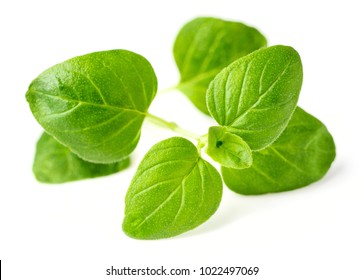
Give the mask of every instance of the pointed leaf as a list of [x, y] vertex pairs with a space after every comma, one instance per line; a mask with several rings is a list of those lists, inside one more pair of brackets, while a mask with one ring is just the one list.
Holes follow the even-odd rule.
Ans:
[[124, 50], [113, 50], [93, 53], [73, 58], [50, 68], [41, 74], [32, 82], [26, 95], [27, 100], [35, 117], [45, 130], [83, 159], [94, 162], [103, 163], [110, 163], [122, 160], [133, 151], [137, 144], [140, 136], [140, 129], [147, 111], [156, 93], [157, 83], [153, 69], [147, 60], [140, 55]]
[[302, 65], [299, 55], [293, 48], [285, 46], [274, 46], [268, 48], [259, 50], [235, 61], [219, 73], [211, 83], [207, 92], [207, 103], [211, 116], [222, 126], [226, 126], [228, 131], [238, 135], [249, 145], [252, 150], [259, 150], [265, 148], [278, 138], [287, 125], [292, 115], [297, 103], [302, 81]]
[[210, 127], [208, 135], [208, 146], [206, 152], [210, 157], [220, 164], [225, 167], [234, 168], [238, 169], [247, 168], [251, 166], [253, 161], [252, 153], [248, 145], [238, 136], [228, 132], [226, 130], [224, 127]]
[[38, 181], [45, 183], [61, 183], [84, 179], [109, 175], [120, 171], [128, 167], [130, 162], [128, 158], [116, 163], [108, 164], [98, 164], [85, 161], [80, 158], [69, 150], [69, 149], [58, 142], [51, 136], [46, 133], [43, 133], [37, 144], [33, 167], [34, 174]]
[[215, 168], [200, 157], [195, 146], [185, 138], [173, 137], [158, 143], [151, 148], [140, 164], [128, 190], [126, 197], [125, 216], [123, 224], [123, 229], [126, 234], [134, 238], [143, 239], [157, 239], [175, 236], [192, 229], [203, 223], [213, 215], [217, 209], [221, 200], [222, 192], [222, 182], [219, 174]]
[[191, 100], [198, 109], [209, 115], [206, 105], [206, 91], [210, 82], [222, 69], [236, 59], [248, 54], [262, 47], [266, 46], [266, 39], [259, 31], [254, 28], [238, 22], [227, 21], [215, 18], [201, 17], [188, 22], [180, 31], [176, 39], [174, 46], [174, 55], [176, 63], [180, 72], [181, 78], [178, 88]]
[[243, 194], [258, 194], [287, 191], [306, 186], [321, 179], [329, 169], [335, 157], [335, 145], [332, 137], [325, 126], [317, 119], [298, 107], [293, 116], [286, 129], [282, 134], [277, 141], [267, 148], [253, 154], [254, 160], [252, 168], [239, 170], [226, 168], [222, 168], [222, 175], [227, 186], [235, 192]]

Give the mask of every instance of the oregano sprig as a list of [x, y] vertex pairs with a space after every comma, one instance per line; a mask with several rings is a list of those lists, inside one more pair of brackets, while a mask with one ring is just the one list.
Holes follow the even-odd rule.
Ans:
[[286, 191], [306, 186], [322, 178], [328, 170], [335, 157], [335, 145], [331, 135], [323, 123], [297, 106], [303, 74], [300, 56], [294, 48], [281, 45], [266, 47], [267, 40], [258, 30], [240, 23], [213, 18], [198, 18], [186, 24], [178, 34], [174, 47], [174, 56], [182, 78], [176, 88], [180, 90], [194, 103], [196, 107], [216, 120], [216, 124], [196, 134], [156, 115], [149, 113], [148, 109], [157, 92], [157, 79], [150, 63], [141, 55], [125, 50], [114, 50], [98, 52], [76, 57], [54, 66], [43, 72], [30, 84], [26, 97], [35, 118], [46, 131], [38, 141], [33, 168], [34, 174], [39, 181], [47, 183], [59, 183], [107, 175], [120, 171], [129, 165], [129, 156], [137, 146], [145, 119], [159, 126], [173, 131], [179, 136], [166, 139], [154, 145], [143, 158], [130, 184], [125, 200], [125, 213], [122, 228], [128, 236], [139, 239], [157, 239], [175, 236], [192, 229], [207, 221], [218, 209], [222, 196], [222, 180], [220, 174], [208, 161], [210, 159], [220, 164], [223, 180], [230, 189], [241, 194], [258, 194]]

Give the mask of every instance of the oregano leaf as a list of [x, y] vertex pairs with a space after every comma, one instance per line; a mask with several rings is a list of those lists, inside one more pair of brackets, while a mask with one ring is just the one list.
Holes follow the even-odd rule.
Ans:
[[253, 161], [252, 152], [246, 142], [244, 141], [238, 136], [234, 134], [227, 132], [225, 127], [210, 127], [208, 135], [208, 144], [206, 152], [211, 158], [225, 167], [234, 168], [238, 169], [247, 168], [251, 166]]
[[61, 183], [109, 175], [120, 171], [128, 167], [130, 162], [129, 157], [119, 162], [110, 164], [99, 164], [88, 162], [80, 158], [69, 150], [68, 148], [58, 142], [51, 136], [44, 132], [37, 143], [33, 167], [34, 174], [37, 180], [44, 183]]
[[73, 152], [85, 160], [100, 163], [110, 163], [120, 161], [131, 153], [135, 148], [140, 137], [140, 130], [147, 111], [156, 93], [157, 87], [157, 80], [151, 65], [144, 57], [126, 50], [113, 50], [93, 53], [73, 58], [50, 68], [38, 76], [31, 84], [26, 94], [32, 113], [45, 130]]
[[254, 161], [251, 168], [238, 170], [222, 167], [222, 173], [224, 181], [229, 188], [237, 193], [246, 194], [260, 194], [287, 191], [303, 187], [321, 179], [326, 174], [335, 158], [335, 144], [331, 135], [323, 123], [300, 108], [297, 107], [286, 129], [274, 143], [266, 149], [253, 153]]
[[181, 78], [177, 88], [183, 92], [194, 104], [198, 109], [209, 115], [206, 105], [206, 91], [210, 82], [223, 68], [235, 60], [252, 52], [258, 49], [266, 46], [267, 42], [264, 36], [256, 29], [242, 23], [230, 21], [209, 17], [199, 17], [185, 24], [179, 32], [175, 41], [173, 52], [175, 60], [179, 70]]
[[221, 126], [225, 126], [229, 132], [239, 135], [253, 150], [260, 150], [268, 146], [278, 138], [285, 128], [295, 109], [298, 99], [302, 83], [302, 66], [299, 54], [291, 47], [279, 45], [259, 50], [237, 60], [220, 72], [210, 84], [207, 93], [207, 104], [210, 114]]
[[125, 214], [123, 225], [124, 232], [131, 237], [139, 239], [157, 239], [175, 236], [192, 229], [203, 223], [213, 215], [217, 209], [221, 200], [222, 192], [222, 183], [220, 175], [213, 166], [201, 158], [195, 146], [189, 141], [180, 137], [173, 137], [160, 142], [153, 146], [145, 156], [139, 166], [128, 190], [125, 200]]

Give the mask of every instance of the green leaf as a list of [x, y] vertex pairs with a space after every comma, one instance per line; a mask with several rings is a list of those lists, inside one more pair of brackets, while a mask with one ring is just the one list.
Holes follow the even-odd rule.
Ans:
[[50, 68], [41, 74], [32, 82], [26, 95], [27, 100], [35, 117], [45, 130], [72, 151], [85, 160], [98, 163], [110, 163], [120, 161], [131, 153], [135, 148], [139, 140], [141, 127], [147, 111], [156, 93], [157, 81], [153, 69], [147, 60], [140, 55], [124, 50], [112, 50], [93, 53], [73, 58]]
[[286, 191], [295, 189], [306, 186], [320, 179], [326, 174], [335, 158], [335, 145], [332, 136], [324, 125], [317, 119], [298, 107], [287, 127], [277, 141], [267, 148], [253, 154], [254, 162], [251, 168], [239, 170], [226, 168], [222, 168], [222, 175], [227, 186], [232, 190], [238, 193], [245, 194], [260, 194]]
[[249, 146], [238, 136], [233, 134], [226, 131], [226, 128], [222, 127], [210, 127], [208, 135], [208, 146], [206, 152], [211, 158], [222, 165], [226, 167], [239, 169], [251, 167], [253, 161], [252, 154]]
[[185, 138], [173, 137], [160, 142], [153, 146], [141, 162], [128, 190], [126, 197], [125, 217], [123, 223], [123, 231], [131, 237], [139, 239], [155, 239], [172, 237], [192, 229], [206, 221], [217, 209], [221, 200], [222, 192], [222, 182], [219, 174], [215, 168], [200, 157], [195, 146]]
[[38, 141], [36, 148], [36, 152], [34, 160], [33, 169], [34, 174], [38, 181], [45, 183], [61, 183], [78, 180], [103, 176], [115, 173], [128, 167], [129, 165], [129, 157], [117, 163], [107, 164], [97, 164], [85, 161], [81, 159], [69, 150], [69, 149], [58, 142], [51, 136], [44, 132]]
[[302, 65], [299, 55], [293, 48], [285, 46], [274, 46], [268, 48], [259, 50], [235, 61], [219, 73], [211, 83], [207, 92], [207, 106], [212, 117], [222, 126], [226, 126], [229, 132], [239, 135], [250, 147], [253, 150], [259, 150], [266, 147], [276, 140], [286, 127], [293, 113], [297, 103], [302, 82]]
[[181, 77], [180, 82], [177, 88], [183, 92], [194, 104], [198, 109], [207, 114], [208, 112], [206, 105], [206, 91], [210, 82], [223, 68], [235, 60], [252, 52], [258, 49], [266, 46], [267, 42], [264, 36], [256, 29], [241, 23], [212, 18], [201, 17], [188, 22], [180, 31], [176, 39], [174, 46], [174, 55]]

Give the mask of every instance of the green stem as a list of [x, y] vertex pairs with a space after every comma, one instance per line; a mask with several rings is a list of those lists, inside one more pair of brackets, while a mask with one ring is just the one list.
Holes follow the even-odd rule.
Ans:
[[178, 85], [179, 84], [175, 85], [159, 90], [158, 89], [157, 95], [160, 94], [164, 94], [177, 89]]
[[206, 134], [202, 136], [201, 135], [198, 141], [197, 148], [199, 154], [201, 155], [201, 152], [202, 150], [206, 145], [208, 141], [208, 134]]
[[201, 136], [194, 133], [190, 131], [184, 129], [179, 126], [175, 123], [173, 122], [169, 122], [159, 117], [149, 113], [148, 111], [146, 114], [148, 120], [153, 123], [157, 125], [171, 130], [183, 136], [197, 140], [199, 143], [201, 140]]

